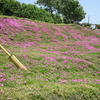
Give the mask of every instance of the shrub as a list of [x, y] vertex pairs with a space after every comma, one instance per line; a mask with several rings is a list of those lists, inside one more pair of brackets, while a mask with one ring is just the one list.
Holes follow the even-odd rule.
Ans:
[[35, 5], [31, 4], [27, 4], [23, 3], [22, 4], [19, 2], [15, 0], [0, 0], [0, 15], [16, 16], [19, 17], [28, 18], [33, 20], [37, 20], [45, 22], [56, 23], [61, 23], [62, 21], [60, 16], [52, 14], [41, 8], [39, 8]]
[[98, 26], [97, 24], [97, 28], [100, 29], [100, 23]]

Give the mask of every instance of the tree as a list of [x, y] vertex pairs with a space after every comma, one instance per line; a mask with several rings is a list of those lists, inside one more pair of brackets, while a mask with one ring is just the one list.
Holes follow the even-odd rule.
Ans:
[[78, 22], [82, 20], [84, 17], [85, 19], [85, 14], [87, 14], [83, 11], [83, 7], [81, 6], [80, 6], [76, 8], [72, 17], [72, 18], [74, 21], [78, 21]]
[[2, 14], [11, 16], [12, 15], [20, 8], [20, 2], [13, 0], [0, 0], [0, 5], [1, 3], [0, 7], [2, 7], [1, 10]]
[[69, 19], [72, 20], [76, 21], [80, 21], [84, 18], [86, 13], [84, 12], [83, 8], [79, 3], [79, 1], [75, 0], [37, 0], [37, 4], [41, 5], [45, 6], [44, 7], [47, 11], [51, 11], [51, 13], [54, 11], [56, 11], [56, 13], [61, 14], [63, 15], [64, 19], [69, 20]]
[[62, 22], [60, 16], [59, 16], [52, 14], [41, 8], [39, 8], [35, 5], [29, 4], [21, 3], [15, 0], [0, 0], [0, 14], [4, 15], [13, 16], [21, 17], [25, 18], [29, 18], [33, 20], [37, 20], [45, 22], [56, 23], [61, 23]]
[[39, 5], [44, 7], [44, 9], [52, 14], [55, 10], [56, 12], [55, 5], [57, 1], [58, 0], [37, 0], [36, 4], [40, 4]]
[[61, 4], [62, 2], [63, 4], [60, 9], [59, 12], [67, 19], [73, 20], [76, 21], [80, 21], [84, 18], [86, 13], [84, 12], [83, 8], [79, 3], [78, 1], [72, 0], [62, 0]]

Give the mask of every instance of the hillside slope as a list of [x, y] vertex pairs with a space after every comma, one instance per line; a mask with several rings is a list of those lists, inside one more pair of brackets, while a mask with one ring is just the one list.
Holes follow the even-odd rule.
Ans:
[[4, 17], [5, 18], [0, 18], [0, 44], [4, 46], [10, 53], [16, 55], [17, 58], [25, 65], [28, 70], [29, 71], [24, 71], [20, 69], [17, 70], [15, 66], [9, 61], [7, 55], [0, 49], [0, 84], [1, 85], [0, 89], [0, 93], [1, 99], [6, 100], [9, 98], [12, 100], [99, 100], [100, 98], [100, 85], [99, 87], [100, 81], [100, 30], [93, 30], [83, 27], [79, 26], [75, 24], [69, 25], [58, 25], [47, 23], [32, 21], [21, 19], [6, 18]]

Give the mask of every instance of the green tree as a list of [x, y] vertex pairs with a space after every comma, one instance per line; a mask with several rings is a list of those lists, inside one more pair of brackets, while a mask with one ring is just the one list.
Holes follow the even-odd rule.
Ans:
[[[15, 0], [0, 0], [0, 14], [11, 16], [15, 16], [19, 17], [28, 18], [35, 20], [43, 21], [43, 22], [58, 23], [62, 23], [60, 21], [60, 17], [56, 16], [57, 15], [52, 14], [41, 8], [38, 8], [36, 5], [30, 4], [21, 3]], [[56, 17], [53, 17], [54, 16]]]
[[[71, 20], [77, 21], [81, 21], [85, 16], [86, 13], [84, 12], [83, 8], [79, 3], [79, 1], [71, 0], [62, 0], [63, 4], [60, 9], [59, 12], [63, 15], [66, 20], [70, 19]], [[66, 1], [67, 1], [67, 2], [66, 3]]]
[[70, 20], [68, 19], [76, 21], [80, 21], [84, 18], [86, 13], [84, 12], [83, 8], [79, 3], [79, 1], [75, 0], [37, 0], [37, 4], [42, 5], [44, 6], [47, 11], [49, 11], [50, 9], [51, 12], [56, 11], [57, 14], [62, 14], [64, 18], [64, 20]]
[[60, 16], [55, 14], [52, 14], [52, 18], [54, 19], [54, 22], [55, 24], [60, 23], [58, 24], [62, 23], [62, 20]]
[[[17, 1], [16, 0], [0, 0], [0, 4], [2, 5], [0, 7], [1, 8], [1, 11], [4, 15], [9, 15], [10, 16], [13, 15], [20, 8], [20, 2]], [[2, 8], [1, 7], [2, 7]]]
[[51, 13], [53, 13], [55, 10], [56, 12], [55, 5], [57, 2], [57, 0], [37, 0], [36, 4], [38, 4], [43, 7], [44, 7], [45, 10]]

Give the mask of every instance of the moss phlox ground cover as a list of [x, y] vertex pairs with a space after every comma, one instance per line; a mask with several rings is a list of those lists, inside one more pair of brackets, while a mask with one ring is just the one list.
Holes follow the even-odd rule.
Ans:
[[[16, 68], [8, 59], [1, 49], [0, 50], [0, 67], [1, 65], [0, 72], [0, 94], [2, 99], [7, 100], [5, 99], [18, 100], [55, 100], [90, 100], [99, 100], [100, 92], [100, 86], [99, 88], [100, 82], [100, 30], [93, 30], [83, 27], [79, 26], [75, 24], [71, 25], [58, 25], [47, 23], [32, 21], [27, 20], [23, 19], [3, 18], [0, 18], [0, 44], [4, 46], [10, 53], [15, 54], [18, 58], [25, 66], [28, 70], [29, 71], [25, 71], [17, 69]], [[25, 94], [23, 95], [17, 92], [20, 91]], [[9, 92], [13, 90], [13, 93]]]

